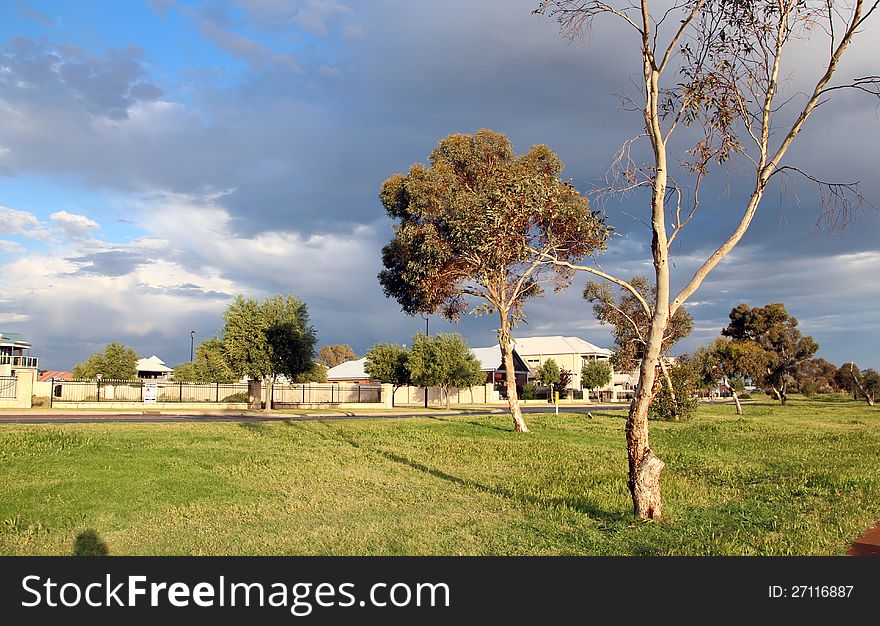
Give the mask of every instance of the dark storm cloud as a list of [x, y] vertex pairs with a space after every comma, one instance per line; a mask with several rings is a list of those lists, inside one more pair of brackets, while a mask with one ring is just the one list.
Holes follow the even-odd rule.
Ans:
[[[0, 101], [18, 115], [0, 117], [1, 146], [9, 149], [0, 166], [31, 172], [71, 174], [95, 186], [128, 192], [145, 190], [196, 195], [226, 191], [214, 202], [231, 217], [222, 244], [182, 246], [163, 255], [197, 274], [202, 267], [215, 264], [220, 276], [261, 294], [293, 292], [308, 302], [321, 342], [346, 342], [362, 352], [376, 341], [408, 342], [424, 321], [399, 314], [397, 304], [384, 298], [376, 280], [380, 248], [392, 234], [376, 195], [383, 179], [425, 159], [441, 136], [487, 127], [507, 133], [520, 153], [536, 143], [547, 143], [567, 163], [565, 174], [584, 192], [599, 183], [620, 144], [642, 131], [639, 115], [623, 111], [617, 94], [635, 95], [640, 60], [630, 33], [607, 20], [598, 24], [583, 42], [565, 42], [552, 20], [532, 15], [532, 0], [357, 3], [335, 12], [334, 3], [237, 0], [194, 13], [193, 31], [248, 64], [245, 73], [220, 80], [203, 68], [185, 68], [188, 102], [177, 102], [146, 69], [143, 51], [133, 47], [96, 56], [57, 43], [11, 40], [3, 50]], [[822, 346], [821, 356], [877, 366], [876, 331], [880, 298], [870, 273], [877, 237], [877, 217], [869, 208], [842, 238], [815, 231], [821, 196], [809, 181], [779, 178], [772, 184], [749, 232], [731, 257], [712, 274], [689, 305], [698, 329], [677, 349], [690, 351], [718, 332], [733, 305], [783, 301]], [[880, 183], [874, 172], [880, 153], [879, 124], [874, 101], [841, 92], [842, 98], [820, 108], [794, 144], [788, 162], [828, 180], [861, 180], [866, 197], [880, 205]], [[701, 193], [701, 209], [673, 248], [673, 286], [679, 288], [737, 225], [754, 173], [742, 158], [711, 176]], [[611, 340], [607, 329], [597, 327], [589, 304], [580, 297], [586, 277], [580, 275], [568, 291], [529, 303], [519, 335], [553, 334], [576, 335], [607, 347]], [[603, 267], [624, 277], [650, 274], [645, 194], [607, 201], [609, 220], [621, 235], [599, 259]], [[289, 26], [291, 38], [303, 31], [337, 37], [356, 23], [360, 36], [336, 47], [332, 60], [314, 52], [300, 58], [240, 34], [229, 16], [230, 5], [244, 11], [249, 24], [274, 30]], [[147, 260], [141, 251], [116, 251], [78, 257], [82, 273], [122, 276]], [[498, 322], [487, 315], [450, 326], [432, 315], [430, 329], [461, 331], [476, 347], [493, 343]], [[224, 254], [224, 247], [242, 248], [260, 233], [295, 233], [303, 237], [280, 243], [290, 251], [279, 259], [256, 249], [245, 255]], [[856, 48], [841, 76], [876, 74], [876, 46]], [[351, 238], [357, 254], [333, 247], [300, 254], [309, 235], [328, 233]], [[217, 310], [203, 311], [182, 322], [187, 328], [217, 327]], [[207, 300], [192, 283], [163, 289], [194, 300]], [[684, 131], [673, 147], [677, 159], [694, 138]], [[313, 9], [312, 27], [295, 19], [298, 6]], [[174, 2], [151, 0], [154, 10], [168, 12]], [[331, 78], [318, 71], [321, 63], [338, 69]], [[786, 94], [795, 95], [805, 85], [790, 82]], [[285, 71], [285, 63], [294, 63], [302, 72]]]

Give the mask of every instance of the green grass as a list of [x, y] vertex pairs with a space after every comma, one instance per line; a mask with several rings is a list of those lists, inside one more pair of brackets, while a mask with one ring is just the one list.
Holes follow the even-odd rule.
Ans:
[[880, 518], [880, 411], [857, 402], [792, 400], [784, 409], [768, 401], [747, 404], [744, 418], [733, 416], [731, 406], [704, 406], [695, 420], [682, 423], [651, 423], [653, 449], [668, 463], [663, 476], [666, 516], [660, 523], [635, 522], [626, 485], [623, 413], [528, 415], [532, 435], [512, 433], [507, 417], [462, 415], [405, 419], [227, 424], [152, 424], [0, 425], [0, 554], [71, 554], [78, 536], [91, 528], [112, 554], [844, 554], [852, 540]]

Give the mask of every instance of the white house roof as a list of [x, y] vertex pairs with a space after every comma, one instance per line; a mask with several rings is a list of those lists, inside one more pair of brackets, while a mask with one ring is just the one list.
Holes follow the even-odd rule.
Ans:
[[578, 337], [550, 336], [542, 336], [538, 337], [521, 337], [514, 340], [515, 348], [521, 357], [543, 355], [571, 354], [611, 356], [611, 350], [599, 347]]
[[358, 379], [368, 379], [369, 375], [364, 371], [366, 357], [360, 359], [348, 361], [331, 368], [327, 372], [327, 380]]
[[502, 357], [500, 346], [496, 344], [497, 345], [481, 348], [472, 348], [471, 350], [481, 365], [481, 370], [488, 371], [499, 369], [503, 360]]
[[155, 355], [150, 356], [152, 357], [138, 359], [136, 367], [136, 370], [140, 372], [159, 372], [168, 373], [173, 371], [173, 369], [166, 366], [164, 362]]

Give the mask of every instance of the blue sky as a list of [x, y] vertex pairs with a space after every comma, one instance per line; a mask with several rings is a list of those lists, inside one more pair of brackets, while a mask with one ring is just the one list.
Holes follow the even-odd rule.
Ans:
[[[495, 0], [442, 2], [290, 0], [12, 2], [0, 4], [0, 330], [29, 336], [44, 368], [65, 370], [113, 340], [132, 345], [143, 357], [155, 353], [172, 366], [188, 359], [190, 329], [202, 340], [219, 331], [223, 311], [235, 292], [257, 297], [291, 291], [306, 301], [321, 343], [349, 342], [360, 354], [377, 341], [407, 342], [425, 323], [401, 314], [396, 304], [384, 298], [377, 281], [381, 250], [392, 228], [376, 196], [383, 179], [425, 158], [441, 136], [488, 127], [508, 134], [518, 152], [543, 142], [559, 153], [573, 182], [585, 193], [601, 180], [616, 149], [639, 131], [637, 118], [621, 110], [619, 98], [638, 70], [638, 57], [615, 27], [595, 29], [583, 43], [566, 43], [551, 20], [531, 15], [531, 0]], [[677, 350], [691, 350], [717, 335], [733, 305], [782, 301], [821, 346], [819, 355], [838, 363], [854, 359], [863, 367], [880, 367], [880, 292], [877, 212], [866, 208], [843, 236], [816, 229], [820, 195], [810, 184], [792, 182], [769, 193], [753, 226], [733, 255], [711, 276], [689, 305], [697, 329]], [[790, 162], [828, 179], [862, 180], [865, 197], [880, 206], [876, 164], [880, 159], [880, 116], [872, 99], [846, 93], [818, 113], [798, 139]], [[742, 163], [713, 177], [703, 193], [703, 207], [675, 250], [673, 284], [680, 284], [737, 220], [747, 168]], [[531, 303], [519, 335], [565, 334], [609, 346], [608, 329], [598, 326], [581, 294], [585, 279], [579, 276], [570, 290]], [[619, 233], [601, 263], [626, 277], [649, 270], [648, 233], [637, 218], [646, 200], [636, 195], [604, 206]], [[871, 25], [840, 70], [843, 76], [876, 74], [880, 37]], [[431, 317], [431, 330], [456, 330], [477, 347], [494, 342], [495, 319], [466, 318], [456, 326]], [[824, 47], [806, 47], [785, 88], [796, 95], [800, 73]]]

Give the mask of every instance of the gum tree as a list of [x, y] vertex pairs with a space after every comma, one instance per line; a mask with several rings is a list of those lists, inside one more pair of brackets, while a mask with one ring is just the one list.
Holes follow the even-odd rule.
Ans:
[[[662, 3], [645, 0], [543, 0], [534, 12], [555, 17], [567, 38], [578, 38], [597, 20], [617, 20], [630, 35], [631, 50], [640, 67], [636, 95], [626, 100], [629, 109], [637, 113], [638, 135], [625, 143], [610, 171], [608, 193], [645, 192], [649, 197], [642, 215], [650, 230], [655, 301], [652, 305], [627, 282], [590, 265], [577, 265], [560, 257], [555, 260], [567, 268], [588, 272], [628, 290], [640, 303], [651, 320], [639, 373], [638, 388], [627, 419], [628, 481], [636, 517], [655, 520], [662, 516], [660, 477], [665, 464], [649, 445], [648, 410], [655, 393], [655, 369], [670, 320], [745, 235], [771, 182], [781, 175], [804, 172], [785, 161], [798, 135], [818, 106], [827, 104], [837, 92], [853, 88], [877, 96], [880, 77], [872, 76], [840, 81], [835, 78], [840, 61], [877, 8], [877, 1], [793, 0], [677, 0]], [[745, 202], [738, 208], [738, 221], [675, 294], [670, 281], [671, 246], [700, 208], [700, 184], [715, 166], [726, 167], [735, 159], [749, 167]], [[806, 175], [823, 188], [828, 220], [845, 215], [858, 189], [848, 184], [829, 184], [812, 175]], [[799, 66], [782, 64], [798, 53], [798, 40], [824, 38], [825, 58], [815, 62], [798, 58]], [[785, 94], [781, 82], [794, 79], [805, 86], [800, 93]], [[638, 150], [642, 140], [647, 141], [647, 157], [642, 162]]]
[[[439, 313], [451, 320], [458, 320], [464, 312], [499, 315], [498, 338], [505, 364], [508, 403], [516, 431], [529, 432], [518, 405], [511, 337], [512, 328], [525, 317], [524, 306], [529, 298], [540, 296], [547, 284], [557, 291], [569, 286], [573, 271], [550, 262], [548, 254], [552, 249], [555, 259], [575, 263], [604, 248], [609, 229], [599, 213], [591, 211], [586, 198], [560, 178], [563, 164], [547, 146], [535, 145], [525, 154], [517, 157], [506, 135], [482, 129], [473, 135], [453, 134], [440, 141], [429, 157], [429, 165], [414, 164], [406, 175], [396, 174], [384, 182], [379, 196], [389, 216], [400, 221], [394, 226], [394, 237], [382, 250], [384, 269], [378, 277], [386, 295], [397, 300], [406, 314]], [[483, 302], [469, 310], [469, 298]]]

